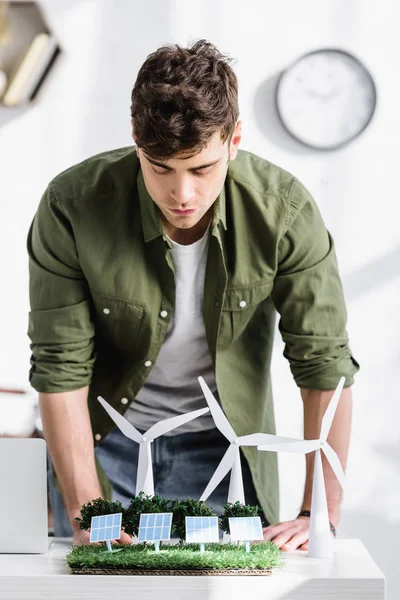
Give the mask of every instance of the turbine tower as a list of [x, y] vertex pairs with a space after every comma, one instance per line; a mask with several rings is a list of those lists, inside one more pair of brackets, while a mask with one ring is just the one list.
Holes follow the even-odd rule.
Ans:
[[305, 454], [315, 451], [315, 456], [310, 523], [310, 531], [308, 549], [308, 556], [316, 558], [330, 558], [333, 554], [332, 535], [330, 531], [326, 492], [322, 465], [321, 452], [324, 453], [343, 490], [345, 483], [345, 475], [338, 456], [326, 440], [328, 436], [346, 378], [342, 377], [332, 397], [322, 420], [319, 439], [299, 441], [293, 440], [289, 443], [263, 444], [257, 448], [261, 450], [279, 452], [289, 452]]

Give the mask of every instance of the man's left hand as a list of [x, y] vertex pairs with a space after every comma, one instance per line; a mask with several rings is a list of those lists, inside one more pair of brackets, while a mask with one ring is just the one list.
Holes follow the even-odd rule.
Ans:
[[309, 530], [310, 519], [308, 518], [300, 517], [294, 520], [284, 522], [274, 525], [269, 526], [263, 529], [264, 541], [269, 540], [273, 541], [282, 551], [292, 551], [297, 549], [304, 550], [308, 550]]

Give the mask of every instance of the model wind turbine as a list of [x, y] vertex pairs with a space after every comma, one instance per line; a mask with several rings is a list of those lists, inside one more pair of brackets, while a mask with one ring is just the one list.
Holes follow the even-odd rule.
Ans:
[[139, 453], [136, 486], [136, 495], [142, 491], [147, 495], [154, 496], [154, 484], [151, 449], [151, 442], [155, 439], [204, 414], [209, 411], [208, 407], [170, 418], [160, 421], [152, 426], [143, 434], [138, 431], [127, 419], [116, 411], [109, 403], [99, 396], [97, 401], [99, 401], [120, 430], [125, 436], [139, 444]]
[[308, 556], [316, 558], [330, 558], [333, 554], [332, 536], [330, 531], [328, 510], [321, 456], [321, 451], [324, 453], [343, 489], [344, 488], [345, 478], [344, 472], [337, 454], [328, 443], [327, 439], [341, 394], [346, 379], [342, 376], [322, 420], [319, 440], [293, 441], [289, 443], [267, 444], [260, 445], [257, 449], [277, 452], [281, 451], [306, 454], [315, 451], [315, 458], [312, 493], [312, 498], [310, 522], [310, 530], [308, 548]]
[[229, 422], [218, 402], [202, 377], [198, 379], [212, 415], [216, 426], [227, 439], [230, 444], [202, 495], [199, 500], [206, 501], [207, 499], [229, 471], [231, 470], [230, 482], [227, 502], [232, 503], [239, 502], [245, 505], [244, 489], [240, 458], [240, 446], [258, 446], [261, 444], [276, 444], [279, 442], [293, 442], [293, 438], [279, 437], [275, 435], [263, 433], [257, 433], [238, 437]]

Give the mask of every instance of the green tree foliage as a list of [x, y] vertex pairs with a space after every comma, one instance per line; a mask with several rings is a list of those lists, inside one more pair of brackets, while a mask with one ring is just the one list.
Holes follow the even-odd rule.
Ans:
[[[89, 530], [92, 517], [122, 512], [122, 527], [127, 534], [138, 536], [140, 517], [141, 513], [165, 513], [172, 512], [173, 516], [171, 536], [180, 538], [182, 544], [185, 540], [186, 533], [185, 522], [185, 516], [217, 516], [205, 502], [189, 498], [181, 500], [168, 500], [157, 495], [149, 496], [141, 492], [136, 496], [130, 499], [130, 505], [125, 509], [119, 501], [110, 501], [98, 498], [81, 506], [81, 517], [74, 519], [79, 523], [80, 529]], [[260, 507], [243, 505], [238, 502], [224, 504], [224, 513], [219, 519], [219, 526], [224, 532], [229, 533], [229, 517], [244, 517], [259, 516], [261, 512]]]
[[89, 530], [91, 525], [91, 517], [109, 514], [122, 513], [122, 527], [124, 527], [124, 516], [125, 510], [119, 501], [109, 501], [99, 497], [99, 498], [85, 504], [81, 508], [81, 516], [74, 519], [79, 523], [80, 529]]
[[173, 514], [172, 535], [180, 538], [182, 544], [185, 540], [186, 533], [185, 524], [185, 516], [216, 516], [212, 509], [202, 501], [189, 498], [180, 501], [176, 499], [172, 501], [171, 507]]
[[159, 513], [172, 512], [171, 507], [171, 501], [163, 498], [157, 495], [153, 496], [149, 496], [141, 492], [138, 495], [130, 499], [130, 505], [125, 511], [125, 532], [132, 535], [138, 536], [140, 517], [141, 513]]
[[220, 517], [219, 522], [220, 527], [225, 533], [229, 533], [229, 517], [255, 517], [260, 516], [261, 510], [260, 506], [254, 506], [244, 505], [239, 502], [234, 503], [228, 503], [224, 504], [224, 514]]

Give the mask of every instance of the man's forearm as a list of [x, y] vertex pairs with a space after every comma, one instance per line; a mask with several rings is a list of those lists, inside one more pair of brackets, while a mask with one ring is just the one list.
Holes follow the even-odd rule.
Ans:
[[[342, 392], [328, 438], [329, 443], [337, 454], [344, 470], [346, 466], [350, 439], [352, 411], [352, 397], [351, 388], [345, 388]], [[319, 439], [322, 418], [331, 399], [334, 391], [325, 391], [301, 389], [304, 408], [304, 439]], [[322, 452], [322, 459], [330, 521], [336, 526], [339, 520], [340, 508], [342, 493], [341, 487], [331, 467]], [[302, 510], [310, 510], [311, 504], [314, 461], [315, 452], [306, 455], [306, 480]]]
[[60, 485], [64, 501], [70, 521], [73, 522], [74, 517], [79, 515], [81, 505], [97, 497], [103, 496], [95, 467], [93, 438], [87, 403], [88, 387], [74, 391], [58, 393], [41, 393], [39, 397], [41, 417], [43, 425], [44, 434]]

